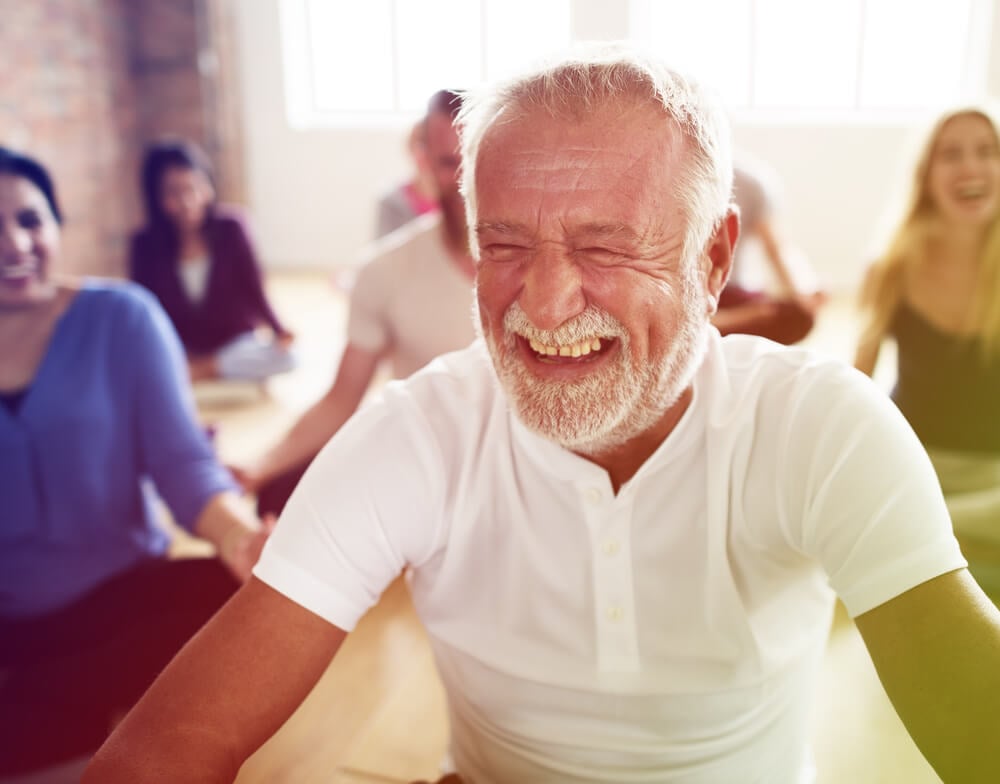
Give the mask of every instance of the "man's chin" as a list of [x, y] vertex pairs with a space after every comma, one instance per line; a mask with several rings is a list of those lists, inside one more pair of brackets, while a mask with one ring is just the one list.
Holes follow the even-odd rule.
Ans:
[[588, 453], [595, 443], [594, 433], [582, 433], [579, 428], [564, 421], [554, 421], [554, 417], [538, 416], [536, 412], [530, 409], [525, 409], [515, 403], [514, 410], [515, 414], [523, 426], [534, 433], [570, 451]]
[[526, 380], [527, 369], [520, 372], [499, 372], [501, 387], [519, 421], [529, 430], [571, 451], [589, 453], [606, 444], [620, 423], [622, 403], [613, 400], [613, 395], [577, 382], [540, 381], [536, 379]]

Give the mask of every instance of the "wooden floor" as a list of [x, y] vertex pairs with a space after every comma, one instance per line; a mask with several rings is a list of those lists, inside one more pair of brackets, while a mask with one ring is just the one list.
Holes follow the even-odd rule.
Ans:
[[[404, 585], [396, 582], [354, 632], [312, 694], [280, 732], [243, 766], [239, 784], [405, 782], [423, 777], [433, 781], [446, 744], [447, 728], [444, 699], [424, 632], [415, 615]], [[911, 743], [883, 693], [856, 629], [839, 608], [818, 690], [814, 747], [822, 784], [931, 784], [939, 780]], [[286, 274], [272, 278], [270, 286], [278, 310], [297, 334], [303, 368], [269, 383], [266, 389], [219, 386], [200, 389], [197, 394], [203, 419], [218, 426], [218, 442], [224, 461], [241, 463], [278, 437], [299, 411], [326, 388], [343, 345], [344, 302], [323, 276]], [[855, 325], [848, 305], [836, 301], [827, 308], [810, 342], [817, 348], [849, 359]], [[180, 551], [191, 547], [181, 542]]]

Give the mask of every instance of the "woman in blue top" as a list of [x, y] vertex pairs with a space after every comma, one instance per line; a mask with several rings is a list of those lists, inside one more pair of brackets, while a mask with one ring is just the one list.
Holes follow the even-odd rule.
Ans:
[[[68, 279], [57, 275], [61, 214], [47, 170], [30, 158], [0, 147], [0, 409], [0, 776], [23, 772], [87, 754], [99, 747], [115, 718], [127, 710], [189, 636], [247, 579], [266, 536], [237, 500], [232, 479], [217, 461], [196, 419], [184, 367], [184, 355], [167, 318], [151, 296], [132, 284]], [[181, 526], [216, 545], [218, 559], [166, 560], [168, 536], [157, 523], [153, 485]]]
[[898, 375], [893, 397], [931, 455], [945, 493], [955, 528], [974, 576], [995, 601], [1000, 601], [1000, 140], [996, 125], [984, 110], [973, 108], [947, 113], [938, 120], [918, 162], [909, 207], [886, 252], [870, 269], [862, 294], [869, 318], [857, 351], [855, 366], [871, 375], [884, 337], [892, 337], [897, 343]]

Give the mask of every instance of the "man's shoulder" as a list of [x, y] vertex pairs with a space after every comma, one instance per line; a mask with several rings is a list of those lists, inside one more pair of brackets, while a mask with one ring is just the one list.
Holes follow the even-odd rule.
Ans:
[[757, 396], [786, 397], [817, 394], [827, 399], [848, 387], [860, 389], [869, 386], [865, 377], [839, 358], [804, 347], [781, 345], [762, 338], [746, 335], [730, 335], [718, 340], [717, 363], [723, 371], [728, 390], [737, 397]]
[[760, 435], [781, 433], [791, 422], [797, 429], [808, 423], [810, 428], [845, 420], [858, 423], [886, 416], [891, 403], [887, 395], [868, 378], [839, 358], [802, 347], [786, 347], [761, 338], [732, 335], [718, 340], [706, 366], [704, 380], [712, 426], [722, 431], [735, 431], [750, 428]]
[[830, 355], [803, 346], [786, 346], [767, 339], [751, 335], [731, 334], [719, 339], [719, 346], [726, 366], [734, 371], [782, 374], [802, 372], [834, 372], [846, 366], [842, 361]]
[[433, 268], [447, 264], [447, 252], [442, 242], [439, 215], [429, 215], [418, 218], [397, 230], [371, 244], [361, 255], [354, 284], [355, 292], [359, 290], [366, 292], [365, 296], [384, 296], [393, 291], [408, 291], [409, 283], [415, 280], [427, 280]]
[[[821, 481], [821, 477], [838, 472], [840, 476], [861, 477], [867, 472], [883, 470], [869, 445], [881, 442], [887, 456], [906, 454], [917, 440], [885, 391], [841, 359], [805, 348], [781, 346], [759, 338], [729, 336], [718, 340], [704, 376], [706, 436], [716, 459], [730, 466], [731, 475], [770, 498], [772, 490], [786, 498], [802, 498], [804, 483]], [[859, 488], [849, 483], [852, 492]]]
[[405, 379], [389, 382], [384, 389], [383, 398], [388, 405], [403, 405], [417, 409], [434, 429], [475, 429], [491, 415], [498, 405], [504, 406], [502, 394], [495, 376], [487, 349], [481, 340], [476, 340], [466, 348], [440, 355], [425, 366]]
[[[390, 382], [389, 387], [396, 386], [422, 398], [431, 398], [431, 402], [442, 394], [465, 398], [469, 400], [495, 397], [501, 393], [493, 371], [490, 357], [484, 343], [480, 339], [461, 349], [440, 355], [407, 378], [399, 381]], [[461, 415], [462, 411], [453, 411], [455, 415]]]
[[414, 219], [396, 230], [373, 242], [362, 252], [360, 260], [363, 266], [391, 267], [401, 265], [406, 267], [429, 257], [436, 258], [445, 252], [440, 233], [441, 217], [436, 213], [430, 213]]

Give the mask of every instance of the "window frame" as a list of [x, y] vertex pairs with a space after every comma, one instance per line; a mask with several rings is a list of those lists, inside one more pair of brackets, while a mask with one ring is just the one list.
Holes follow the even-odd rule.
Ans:
[[[329, 128], [399, 130], [412, 125], [422, 112], [399, 109], [398, 60], [394, 63], [394, 109], [376, 112], [322, 109], [315, 105], [316, 73], [312, 65], [311, 38], [308, 34], [308, 0], [276, 0], [279, 5], [282, 67], [284, 80], [286, 117], [290, 126], [298, 130]], [[733, 122], [750, 125], [871, 125], [908, 124], [941, 110], [946, 106], [931, 103], [915, 108], [877, 108], [860, 106], [862, 75], [860, 68], [855, 80], [854, 105], [848, 108], [777, 107], [754, 105], [752, 62], [747, 75], [750, 106], [728, 106]], [[989, 102], [991, 44], [994, 28], [1000, 29], [994, 17], [997, 0], [969, 0], [969, 20], [960, 91], [949, 104]], [[650, 46], [649, 23], [653, 0], [629, 0], [610, 9], [602, 3], [601, 15], [618, 14], [619, 30], [638, 43]], [[567, 36], [571, 44], [579, 39], [575, 15], [595, 0], [570, 0], [570, 22]], [[478, 0], [481, 5], [481, 74], [487, 69], [486, 28], [488, 24], [487, 0]], [[750, 5], [751, 20], [758, 0], [741, 0]], [[858, 45], [858, 59], [863, 59], [863, 45]], [[748, 47], [752, 59], [754, 43], [752, 37]], [[872, 0], [859, 0], [864, 10]], [[937, 0], [946, 6], [949, 0]]]
[[[857, 46], [858, 70], [855, 76], [854, 101], [851, 107], [807, 107], [762, 105], [755, 103], [754, 24], [750, 25], [748, 50], [751, 60], [747, 72], [749, 104], [727, 107], [734, 122], [750, 125], [868, 125], [872, 124], [887, 125], [908, 124], [951, 106], [989, 102], [988, 91], [989, 84], [990, 48], [994, 23], [995, 0], [969, 0], [969, 17], [959, 93], [949, 102], [934, 102], [912, 107], [882, 107], [861, 105], [864, 61], [863, 38]], [[657, 0], [628, 0], [628, 26], [630, 38], [649, 47], [656, 46], [651, 37], [652, 4]], [[861, 23], [858, 34], [862, 38], [868, 5], [878, 0], [858, 0], [861, 7]], [[740, 0], [748, 5], [751, 20], [755, 18], [757, 0]], [[949, 0], [935, 0], [943, 6], [951, 5]], [[817, 0], [802, 0], [809, 3]]]
[[[391, 0], [393, 66], [393, 109], [370, 111], [325, 109], [317, 105], [316, 71], [312, 51], [313, 41], [309, 31], [310, 0], [277, 0], [279, 5], [281, 52], [285, 90], [286, 115], [290, 126], [299, 130], [323, 128], [364, 129], [389, 129], [396, 130], [408, 127], [421, 116], [422, 112], [401, 107], [396, 7], [398, 3], [414, 0]], [[489, 56], [487, 49], [488, 0], [466, 0], [479, 2], [480, 8], [480, 79], [487, 72]], [[569, 0], [570, 19], [567, 31], [568, 41], [573, 42], [572, 15], [573, 0]]]

